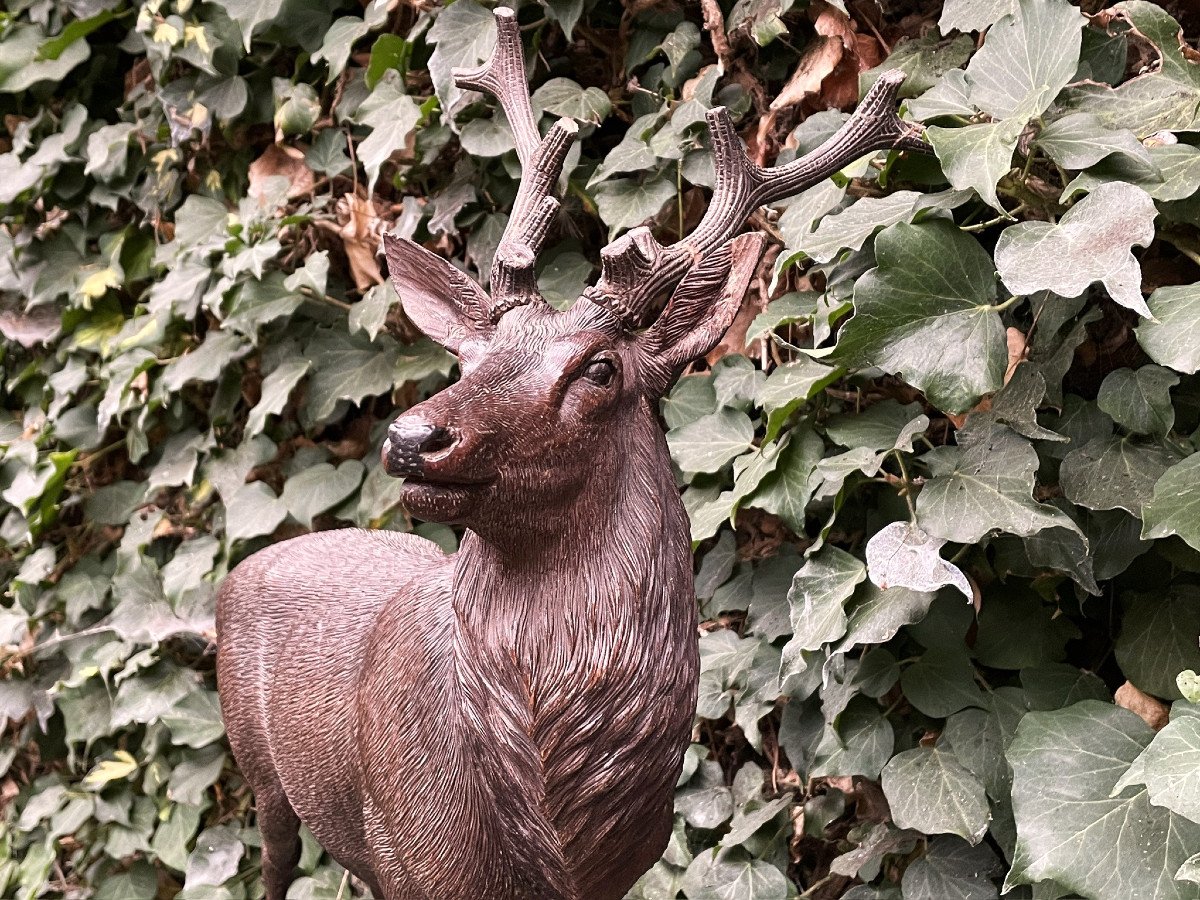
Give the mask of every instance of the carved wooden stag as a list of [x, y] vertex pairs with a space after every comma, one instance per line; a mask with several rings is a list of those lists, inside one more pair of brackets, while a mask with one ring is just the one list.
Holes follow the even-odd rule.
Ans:
[[[561, 120], [540, 140], [530, 103], [518, 25], [511, 10], [497, 9], [499, 42], [488, 65], [456, 74], [457, 84], [496, 95], [514, 129], [525, 175], [493, 265], [490, 296], [442, 259], [409, 241], [388, 236], [385, 253], [409, 318], [462, 361], [459, 383], [407, 411], [390, 426], [382, 453], [387, 472], [404, 478], [403, 501], [419, 518], [467, 526], [459, 551], [451, 556], [414, 535], [349, 529], [316, 533], [271, 546], [241, 563], [221, 587], [218, 612], [220, 697], [234, 753], [256, 796], [267, 898], [283, 900], [299, 855], [298, 826], [303, 820], [331, 855], [387, 900], [617, 900], [662, 852], [671, 828], [673, 789], [692, 727], [698, 666], [689, 530], [656, 411], [659, 400], [686, 364], [710, 350], [732, 322], [760, 254], [761, 235], [734, 236], [752, 210], [819, 182], [852, 160], [879, 149], [920, 147], [920, 138], [894, 114], [899, 73], [884, 74], [840, 132], [811, 154], [783, 167], [764, 169], [748, 161], [725, 109], [707, 114], [718, 182], [712, 201], [696, 231], [679, 243], [662, 247], [646, 228], [634, 229], [602, 251], [602, 277], [566, 312], [556, 313], [537, 293], [533, 266], [559, 205], [552, 195], [576, 128]], [[662, 315], [642, 329], [658, 297], [678, 283]]]

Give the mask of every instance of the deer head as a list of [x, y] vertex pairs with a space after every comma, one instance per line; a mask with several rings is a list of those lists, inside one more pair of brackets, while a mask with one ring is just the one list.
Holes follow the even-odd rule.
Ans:
[[[882, 74], [852, 117], [833, 137], [809, 154], [784, 166], [764, 169], [748, 159], [726, 109], [717, 106], [706, 114], [718, 182], [709, 206], [694, 233], [665, 247], [644, 226], [631, 230], [601, 251], [601, 277], [565, 312], [556, 312], [538, 293], [534, 267], [560, 203], [552, 196], [577, 128], [573, 120], [560, 120], [541, 138], [532, 110], [519, 29], [513, 10], [497, 8], [498, 42], [489, 61], [480, 68], [454, 71], [458, 86], [491, 93], [500, 103], [513, 129], [524, 176], [492, 265], [490, 294], [452, 265], [413, 242], [389, 234], [383, 237], [390, 273], [407, 315], [420, 329], [460, 358], [459, 382], [406, 412], [391, 425], [381, 453], [386, 471], [406, 479], [403, 498], [408, 508], [423, 519], [486, 527], [491, 518], [511, 520], [515, 510], [533, 509], [546, 516], [590, 479], [618, 477], [622, 463], [656, 424], [657, 402], [688, 364], [712, 349], [735, 318], [762, 251], [762, 233], [737, 234], [749, 214], [761, 206], [803, 191], [867, 153], [890, 148], [925, 150], [919, 127], [902, 122], [894, 110], [903, 72]], [[652, 322], [645, 321], [671, 287], [670, 301]]]

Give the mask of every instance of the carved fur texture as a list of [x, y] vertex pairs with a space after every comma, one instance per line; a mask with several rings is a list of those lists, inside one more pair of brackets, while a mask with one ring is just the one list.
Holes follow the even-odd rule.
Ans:
[[[468, 533], [458, 553], [450, 556], [412, 535], [348, 530], [313, 534], [282, 543], [252, 556], [225, 581], [219, 598], [219, 677], [224, 714], [236, 757], [255, 792], [264, 840], [264, 874], [271, 900], [284, 897], [298, 853], [297, 824], [302, 819], [334, 857], [388, 900], [617, 900], [661, 853], [670, 832], [673, 788], [690, 734], [698, 670], [690, 549], [686, 518], [673, 483], [665, 442], [646, 401], [638, 401], [623, 432], [610, 435], [562, 504], [497, 516], [498, 539]], [[537, 495], [537, 471], [527, 470], [516, 487]]]

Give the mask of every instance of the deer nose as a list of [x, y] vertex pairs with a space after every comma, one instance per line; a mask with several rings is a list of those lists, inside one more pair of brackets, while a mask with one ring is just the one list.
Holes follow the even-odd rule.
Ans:
[[420, 418], [406, 416], [398, 419], [389, 426], [382, 454], [386, 470], [391, 474], [400, 476], [420, 474], [425, 455], [451, 447], [456, 441], [455, 435], [447, 428], [432, 424]]
[[444, 427], [431, 424], [421, 419], [403, 417], [392, 423], [388, 430], [388, 437], [393, 446], [407, 453], [422, 454], [435, 452], [448, 447], [454, 442], [451, 432]]

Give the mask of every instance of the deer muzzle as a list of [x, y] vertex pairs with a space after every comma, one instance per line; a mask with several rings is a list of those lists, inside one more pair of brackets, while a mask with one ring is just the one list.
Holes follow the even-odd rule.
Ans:
[[412, 416], [403, 416], [392, 423], [382, 446], [381, 455], [383, 465], [388, 474], [398, 477], [420, 477], [423, 473], [428, 457], [451, 448], [457, 441], [451, 430]]

